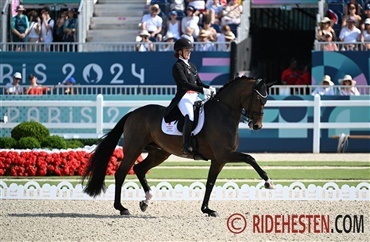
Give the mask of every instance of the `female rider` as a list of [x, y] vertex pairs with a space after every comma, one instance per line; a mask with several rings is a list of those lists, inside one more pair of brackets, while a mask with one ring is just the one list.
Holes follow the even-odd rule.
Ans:
[[191, 42], [187, 39], [181, 38], [174, 43], [174, 56], [178, 59], [173, 66], [172, 70], [172, 74], [175, 80], [177, 87], [177, 92], [169, 105], [166, 109], [164, 115], [165, 121], [168, 123], [174, 120], [178, 120], [181, 114], [185, 117], [185, 120], [183, 130], [183, 149], [182, 151], [184, 155], [191, 154], [193, 150], [190, 139], [194, 118], [194, 111], [193, 107], [194, 103], [197, 99], [199, 92], [209, 97], [213, 92], [215, 95], [215, 88], [209, 86], [203, 83], [200, 79], [194, 64], [189, 62], [191, 52], [193, 48]]

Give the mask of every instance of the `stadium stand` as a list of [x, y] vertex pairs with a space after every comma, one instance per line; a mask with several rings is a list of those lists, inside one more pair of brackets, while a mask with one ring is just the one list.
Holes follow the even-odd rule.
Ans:
[[94, 6], [94, 13], [91, 19], [90, 29], [87, 30], [87, 42], [134, 42], [136, 36], [139, 32], [139, 25], [144, 9], [145, 11], [146, 1], [144, 0], [123, 0], [119, 1], [115, 0], [99, 0]]

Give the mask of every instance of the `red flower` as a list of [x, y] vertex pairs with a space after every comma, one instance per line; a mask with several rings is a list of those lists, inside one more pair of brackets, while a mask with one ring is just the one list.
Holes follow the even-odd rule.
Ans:
[[[71, 150], [69, 151], [52, 152], [40, 151], [0, 151], [0, 176], [6, 175], [17, 176], [43, 176], [47, 175], [56, 176], [66, 176], [83, 175], [92, 153], [89, 151], [78, 150], [78, 151]], [[108, 175], [114, 175], [124, 156], [122, 148], [117, 148], [110, 158], [106, 173]], [[137, 162], [142, 162], [142, 156], [138, 156]], [[134, 174], [132, 167], [128, 174]]]

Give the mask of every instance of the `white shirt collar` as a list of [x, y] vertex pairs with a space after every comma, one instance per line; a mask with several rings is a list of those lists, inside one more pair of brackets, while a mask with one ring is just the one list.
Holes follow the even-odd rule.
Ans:
[[181, 57], [178, 58], [183, 61], [186, 65], [190, 66], [188, 62], [189, 61]]

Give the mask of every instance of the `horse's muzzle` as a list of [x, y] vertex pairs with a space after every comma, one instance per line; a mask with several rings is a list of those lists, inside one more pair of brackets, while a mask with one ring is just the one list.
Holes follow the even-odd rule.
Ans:
[[262, 125], [261, 125], [257, 123], [253, 123], [253, 121], [249, 121], [248, 124], [249, 128], [254, 130], [258, 130], [262, 128]]

